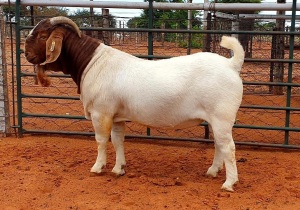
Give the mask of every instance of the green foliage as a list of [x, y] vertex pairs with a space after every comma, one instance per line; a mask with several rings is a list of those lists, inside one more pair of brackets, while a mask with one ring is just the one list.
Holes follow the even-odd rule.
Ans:
[[254, 28], [255, 27], [257, 29], [269, 30], [269, 31], [273, 30], [276, 26], [276, 23], [274, 22], [255, 22]]
[[143, 17], [134, 17], [130, 19], [129, 19], [127, 23], [127, 27], [130, 28], [147, 28], [148, 22], [148, 20], [146, 19], [141, 18]]
[[[196, 34], [191, 34], [191, 38], [190, 40], [191, 42], [189, 47], [188, 39], [187, 37], [183, 39], [182, 38], [179, 42], [179, 46], [181, 47], [188, 48], [188, 47], [195, 48], [202, 48], [203, 41], [202, 43], [203, 38], [203, 34], [198, 33]], [[185, 36], [188, 36], [188, 34], [185, 34]]]
[[[16, 12], [15, 7], [16, 6], [12, 5], [10, 6], [2, 6], [3, 12], [6, 17], [10, 17], [8, 16], [12, 17], [10, 18], [14, 17]], [[19, 15], [24, 16], [24, 14], [26, 14], [29, 9], [29, 7], [24, 6], [20, 6], [20, 12], [21, 14]]]
[[[21, 18], [21, 24], [26, 25], [31, 25], [32, 21], [32, 19], [34, 19], [34, 23], [36, 23], [43, 19], [47, 17], [62, 16], [68, 16], [69, 12], [70, 11], [66, 8], [62, 7], [57, 7], [35, 6], [31, 7], [29, 6], [21, 6], [20, 14]], [[71, 14], [70, 13], [70, 18], [74, 20], [80, 27], [87, 26], [91, 26], [90, 21], [90, 11], [87, 9], [83, 9], [81, 10], [79, 9]], [[11, 7], [7, 6], [3, 6], [3, 11], [5, 16], [9, 19], [9, 15], [12, 19], [15, 15], [15, 6], [12, 5]], [[110, 28], [111, 27], [115, 27], [116, 25], [116, 21], [114, 17], [115, 16], [109, 15]], [[96, 23], [102, 21], [102, 15], [100, 14], [94, 14], [93, 19]], [[33, 15], [31, 18], [31, 13], [33, 13]], [[33, 9], [33, 11], [30, 10]]]
[[[80, 27], [82, 27], [91, 26], [90, 11], [86, 9], [78, 9], [70, 15], [70, 18]], [[94, 16], [94, 20], [97, 19], [97, 16]]]
[[67, 16], [68, 12], [68, 9], [61, 7], [49, 7], [43, 6], [39, 6], [37, 7], [33, 7], [34, 9], [34, 14], [37, 16], [49, 17], [60, 16]]
[[[81, 27], [91, 27], [91, 19], [90, 10], [86, 9], [78, 9], [70, 15], [70, 19], [71, 18]], [[101, 25], [103, 19], [102, 14], [93, 13], [93, 23], [97, 26]], [[116, 21], [114, 17], [115, 16], [109, 15], [109, 27], [113, 28], [116, 27]]]
[[[187, 29], [188, 23], [188, 10], [157, 10], [159, 9], [153, 11], [153, 28], [160, 29]], [[132, 28], [149, 28], [149, 10], [147, 9], [138, 17], [134, 17], [130, 19], [127, 23], [127, 27]], [[176, 42], [182, 47], [188, 47], [187, 34], [183, 34], [165, 33], [165, 41], [172, 42]], [[200, 17], [200, 12], [192, 10], [192, 29], [199, 29], [202, 24]], [[198, 34], [193, 34], [191, 40], [191, 46], [195, 48], [201, 47], [202, 39], [202, 35]], [[183, 0], [158, 0], [155, 2], [178, 3], [183, 3]]]
[[[187, 18], [188, 16], [188, 11], [186, 10], [159, 10], [157, 9], [153, 11], [153, 28], [161, 28], [163, 27], [167, 29], [186, 29], [188, 24]], [[127, 27], [132, 28], [148, 28], [149, 18], [149, 11], [150, 10], [146, 9], [142, 11], [144, 12], [139, 16], [141, 17], [135, 17], [131, 19], [127, 22]], [[194, 27], [198, 27], [202, 24], [200, 18], [200, 13], [197, 11], [192, 11], [192, 26]], [[162, 2], [171, 3], [175, 2], [178, 3], [182, 3], [185, 1], [181, 0], [158, 0], [155, 2]]]
[[[20, 18], [21, 24], [26, 25], [31, 25], [32, 21], [32, 20], [36, 23], [43, 19], [47, 17], [59, 16], [61, 15], [66, 17], [68, 13], [68, 9], [60, 7], [54, 7], [36, 6], [32, 7], [28, 6], [21, 6], [20, 9]], [[14, 6], [8, 7], [10, 6], [3, 6], [3, 10], [4, 14], [7, 18], [7, 19], [15, 17], [15, 12], [16, 14], [15, 8]], [[31, 13], [33, 13], [33, 17], [31, 17]]]

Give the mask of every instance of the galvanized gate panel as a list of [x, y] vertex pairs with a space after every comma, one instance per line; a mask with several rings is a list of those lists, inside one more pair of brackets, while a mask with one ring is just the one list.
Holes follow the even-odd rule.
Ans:
[[[241, 75], [244, 82], [244, 95], [242, 104], [237, 116], [236, 123], [233, 130], [234, 138], [237, 144], [257, 145], [300, 148], [300, 53], [294, 49], [295, 43], [300, 46], [300, 32], [295, 29], [296, 11], [296, 0], [291, 7], [293, 12], [290, 31], [271, 31], [267, 30], [255, 31], [231, 31], [230, 28], [224, 29], [226, 24], [210, 30], [205, 30], [201, 28], [197, 30], [165, 29], [109, 28], [84, 28], [88, 31], [105, 31], [110, 32], [110, 44], [114, 47], [138, 56], [150, 59], [157, 59], [186, 54], [200, 51], [200, 49], [188, 49], [180, 45], [189, 39], [198, 42], [204, 41], [203, 36], [208, 34], [212, 42], [205, 46], [224, 56], [230, 56], [229, 52], [222, 49], [217, 45], [222, 34], [234, 34], [239, 36], [247, 34], [250, 41], [249, 52], [250, 58], [246, 58]], [[84, 119], [82, 106], [76, 91], [75, 85], [69, 77], [61, 74], [52, 74], [52, 85], [48, 88], [40, 87], [36, 82], [33, 66], [26, 62], [21, 50], [25, 38], [20, 35], [32, 27], [20, 24], [20, 17], [17, 12], [16, 21], [16, 48], [17, 55], [16, 66], [17, 70], [18, 110], [18, 120], [19, 134], [34, 133], [48, 133], [94, 135], [91, 122]], [[211, 137], [206, 122], [194, 128], [173, 131], [157, 129], [149, 129], [142, 125], [128, 122], [126, 132], [128, 137], [167, 139], [211, 142]], [[272, 58], [272, 38], [280, 35], [285, 37], [288, 42], [287, 47], [284, 51], [286, 55], [283, 59]], [[277, 75], [271, 75], [270, 66], [274, 63], [282, 63], [284, 67], [284, 81], [274, 82], [273, 78]], [[274, 89], [280, 89], [282, 94], [274, 93]], [[221, 24], [219, 19], [216, 25]], [[17, 11], [20, 11], [17, 3]], [[153, 19], [150, 23], [157, 20]]]

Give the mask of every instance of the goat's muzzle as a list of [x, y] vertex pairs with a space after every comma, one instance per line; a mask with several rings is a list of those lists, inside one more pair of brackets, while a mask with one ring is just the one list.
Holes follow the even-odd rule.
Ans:
[[32, 57], [26, 57], [27, 61], [33, 64], [36, 64], [35, 60], [36, 58], [36, 56]]
[[39, 64], [40, 62], [37, 55], [36, 55], [32, 53], [28, 52], [25, 50], [25, 57], [27, 61], [33, 64]]

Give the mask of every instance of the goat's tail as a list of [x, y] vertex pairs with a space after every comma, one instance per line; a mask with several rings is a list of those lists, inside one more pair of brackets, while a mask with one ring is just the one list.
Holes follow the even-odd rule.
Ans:
[[232, 50], [234, 55], [233, 56], [230, 60], [234, 68], [239, 73], [244, 62], [245, 53], [244, 52], [243, 48], [240, 43], [236, 38], [227, 36], [223, 36], [220, 44], [221, 46], [226, 48]]

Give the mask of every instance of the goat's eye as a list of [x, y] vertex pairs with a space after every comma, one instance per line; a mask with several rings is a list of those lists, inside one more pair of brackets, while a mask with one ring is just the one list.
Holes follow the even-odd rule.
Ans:
[[47, 40], [47, 36], [40, 36], [39, 39], [42, 40]]

